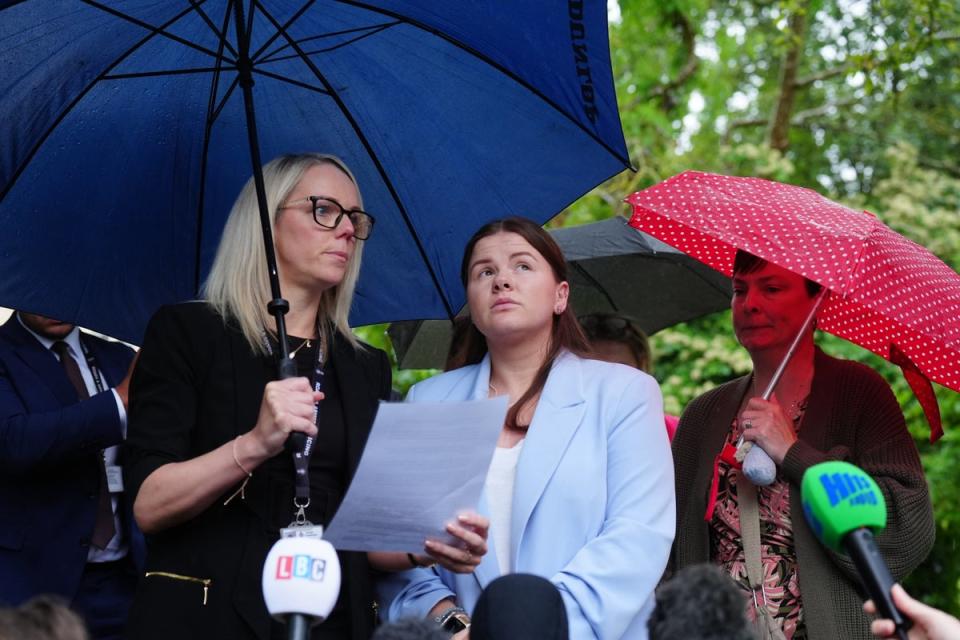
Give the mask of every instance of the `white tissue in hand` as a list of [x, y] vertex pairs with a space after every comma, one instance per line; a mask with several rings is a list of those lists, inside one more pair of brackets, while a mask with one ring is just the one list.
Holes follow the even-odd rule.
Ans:
[[768, 486], [775, 480], [776, 474], [776, 465], [765, 451], [758, 446], [753, 446], [747, 454], [743, 461], [742, 471], [755, 485], [762, 486]]

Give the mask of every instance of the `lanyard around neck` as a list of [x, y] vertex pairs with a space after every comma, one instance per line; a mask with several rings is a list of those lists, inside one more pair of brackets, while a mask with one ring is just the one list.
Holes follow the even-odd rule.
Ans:
[[94, 355], [86, 346], [81, 338], [78, 335], [78, 341], [80, 345], [81, 351], [85, 359], [95, 385], [97, 393], [101, 393], [104, 391], [105, 387], [101, 374]]
[[[300, 515], [310, 503], [309, 464], [316, 438], [308, 436], [305, 440], [304, 448], [293, 451], [293, 459], [295, 475], [295, 488], [294, 505]], [[324, 387], [324, 349], [323, 332], [318, 331], [319, 338], [311, 384], [314, 392], [322, 392]], [[265, 332], [262, 336], [263, 343], [269, 355], [274, 355], [274, 349]], [[314, 422], [319, 430], [320, 424], [320, 403], [314, 403]]]

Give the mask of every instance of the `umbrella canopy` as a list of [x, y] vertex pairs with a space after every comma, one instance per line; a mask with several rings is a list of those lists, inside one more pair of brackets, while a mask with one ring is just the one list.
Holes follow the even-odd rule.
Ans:
[[[600, 222], [550, 231], [568, 260], [572, 307], [578, 315], [600, 312], [619, 313], [631, 317], [644, 332], [651, 334], [663, 328], [729, 307], [731, 290], [729, 279], [654, 237], [631, 228], [625, 219], [618, 216]], [[443, 368], [451, 337], [451, 321], [435, 320], [393, 323], [388, 330], [401, 368]]]
[[[366, 208], [378, 221], [367, 247], [351, 320], [355, 324], [452, 314], [464, 301], [457, 268], [463, 245], [480, 224], [505, 215], [524, 215], [543, 222], [598, 183], [628, 166], [610, 70], [604, 3], [544, 4], [535, 0], [485, 3], [458, 1], [297, 2], [260, 0], [243, 4], [254, 83], [252, 88], [263, 160], [288, 152], [323, 151], [340, 155], [357, 175]], [[159, 304], [195, 297], [210, 265], [229, 207], [251, 173], [246, 120], [238, 79], [239, 57], [233, 0], [120, 0], [113, 2], [28, 0], [0, 3], [0, 223], [0, 304], [43, 313], [138, 343], [146, 321]]]
[[630, 223], [730, 276], [737, 248], [741, 249], [821, 284], [831, 292], [817, 315], [817, 327], [857, 344], [901, 366], [925, 410], [935, 438], [940, 436], [939, 414], [928, 379], [960, 392], [960, 276], [926, 249], [891, 230], [869, 212], [850, 210], [807, 189], [756, 178], [733, 177], [688, 171], [626, 198], [635, 210]]

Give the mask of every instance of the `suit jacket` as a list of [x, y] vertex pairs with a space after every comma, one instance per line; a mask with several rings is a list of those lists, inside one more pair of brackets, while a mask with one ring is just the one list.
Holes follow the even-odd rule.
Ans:
[[[510, 553], [514, 571], [547, 577], [558, 587], [567, 609], [571, 639], [646, 639], [646, 619], [653, 607], [653, 591], [665, 568], [674, 533], [675, 512], [672, 464], [658, 385], [650, 376], [626, 366], [583, 359], [565, 352], [554, 363], [532, 420], [518, 463], [512, 507], [511, 549], [490, 549], [473, 574], [454, 574], [439, 568], [412, 570], [383, 578], [378, 588], [389, 619], [426, 615], [439, 600], [451, 596], [471, 612], [483, 588], [499, 575], [497, 554]], [[490, 370], [489, 355], [479, 364], [446, 373], [414, 386], [408, 399], [414, 402], [451, 402], [487, 398]], [[479, 511], [486, 514], [485, 497], [481, 499]]]
[[[851, 559], [823, 548], [805, 521], [799, 493], [803, 474], [812, 465], [831, 460], [845, 460], [862, 468], [876, 480], [884, 496], [888, 512], [887, 526], [875, 539], [895, 579], [902, 579], [925, 558], [933, 543], [935, 529], [929, 495], [919, 456], [896, 399], [889, 386], [875, 371], [859, 363], [834, 359], [817, 348], [809, 402], [795, 443], [788, 451], [778, 471], [790, 484], [790, 509], [804, 619], [810, 639], [871, 639], [868, 617], [862, 612], [862, 598], [857, 592], [859, 578]], [[750, 391], [750, 375], [723, 384], [694, 399], [685, 410], [673, 442], [678, 502], [678, 528], [671, 562], [675, 569], [711, 561], [710, 526], [704, 519], [712, 478], [714, 457], [720, 452], [743, 397]]]
[[[113, 393], [105, 390], [81, 402], [57, 358], [13, 317], [0, 327], [0, 601], [16, 605], [39, 593], [56, 593], [68, 599], [75, 597], [87, 558], [98, 505], [101, 449], [122, 443], [123, 437], [121, 420]], [[127, 346], [83, 334], [83, 343], [91, 351], [108, 387], [123, 380], [134, 354]], [[120, 517], [133, 560], [142, 564], [144, 541], [133, 523], [129, 493], [124, 493], [120, 501]]]
[[[179, 638], [269, 638], [273, 632], [261, 591], [261, 572], [267, 552], [279, 535], [273, 523], [292, 521], [293, 473], [288, 454], [281, 454], [255, 470], [242, 496], [237, 496], [226, 506], [223, 501], [238, 487], [232, 487], [202, 513], [188, 521], [148, 537], [147, 573], [164, 572], [209, 581], [206, 588], [200, 583], [154, 576], [141, 579], [128, 624], [128, 635], [139, 640]], [[163, 307], [150, 322], [132, 384], [126, 473], [128, 485], [134, 493], [152, 472], [167, 463], [191, 459], [210, 451], [250, 430], [256, 422], [265, 384], [276, 377], [274, 359], [254, 354], [239, 329], [223, 320], [207, 303], [196, 302]], [[386, 398], [390, 390], [390, 367], [384, 352], [364, 346], [356, 350], [343, 339], [334, 339], [330, 357], [336, 373], [346, 430], [347, 483], [358, 465], [380, 398]], [[373, 587], [365, 554], [341, 553], [353, 638], [366, 640], [373, 631]], [[310, 521], [321, 524], [320, 510], [326, 497], [313, 490], [306, 516]], [[290, 464], [290, 473], [281, 478], [265, 470], [267, 464]]]

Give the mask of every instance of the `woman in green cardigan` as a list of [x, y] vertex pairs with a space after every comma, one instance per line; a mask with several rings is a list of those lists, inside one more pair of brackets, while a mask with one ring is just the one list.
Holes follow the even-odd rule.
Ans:
[[[875, 477], [888, 504], [888, 525], [876, 540], [895, 578], [901, 579], [925, 558], [935, 538], [932, 511], [919, 456], [892, 390], [878, 374], [862, 364], [834, 359], [815, 347], [812, 329], [805, 334], [768, 402], [759, 397], [803, 324], [820, 285], [745, 252], [738, 252], [734, 268], [732, 308], [735, 334], [752, 359], [753, 372], [701, 395], [683, 413], [673, 445], [677, 492], [677, 534], [671, 558], [674, 569], [705, 561], [721, 565], [743, 589], [749, 615], [758, 621], [763, 637], [801, 639], [870, 638], [869, 623], [861, 608], [856, 571], [849, 558], [832, 553], [820, 545], [803, 518], [799, 484], [806, 468], [827, 460], [848, 460]], [[763, 447], [777, 465], [777, 477], [769, 487], [756, 487], [754, 500], [731, 452], [740, 436]], [[745, 545], [741, 527], [741, 502], [757, 504], [744, 521], [748, 537]], [[759, 531], [759, 545], [751, 544], [750, 529]]]

